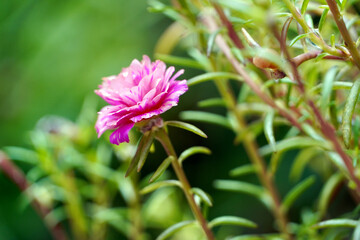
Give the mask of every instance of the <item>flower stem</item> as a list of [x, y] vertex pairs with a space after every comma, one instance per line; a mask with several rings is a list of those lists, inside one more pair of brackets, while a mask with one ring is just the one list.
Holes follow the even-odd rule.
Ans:
[[185, 174], [183, 170], [178, 161], [177, 155], [167, 134], [164, 128], [159, 128], [156, 134], [157, 138], [163, 146], [165, 150], [169, 156], [173, 156], [175, 158], [172, 162], [172, 166], [178, 178], [181, 183], [183, 191], [185, 195], [189, 205], [195, 217], [202, 228], [208, 240], [215, 240], [214, 236], [207, 223], [200, 209], [196, 204], [191, 190], [191, 187]]

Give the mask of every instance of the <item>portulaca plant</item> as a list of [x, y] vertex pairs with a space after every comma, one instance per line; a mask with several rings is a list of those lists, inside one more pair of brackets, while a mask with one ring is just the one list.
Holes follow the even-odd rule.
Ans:
[[[360, 197], [359, 137], [360, 121], [358, 98], [360, 92], [359, 1], [321, 0], [195, 0], [183, 0], [165, 1], [149, 0], [150, 11], [164, 14], [174, 20], [156, 44], [153, 58], [144, 55], [142, 60], [134, 60], [117, 75], [106, 77], [95, 93], [108, 103], [96, 115], [96, 106], [87, 104], [77, 123], [58, 118], [42, 119], [32, 134], [32, 151], [9, 146], [0, 156], [0, 167], [29, 197], [55, 239], [67, 239], [69, 235], [75, 239], [107, 239], [107, 232], [114, 227], [125, 239], [208, 239], [247, 240], [276, 239], [287, 240], [360, 239], [359, 207]], [[207, 138], [206, 134], [195, 125], [199, 122], [227, 131], [232, 130], [234, 146], [244, 149], [244, 154], [230, 156], [231, 165], [239, 166], [229, 170], [229, 179], [213, 179], [208, 185], [234, 199], [250, 197], [257, 201], [249, 207], [241, 201], [228, 207], [232, 213], [218, 213], [229, 201], [217, 202], [207, 193], [188, 180], [189, 176], [207, 174], [207, 170], [187, 173], [183, 168], [184, 160], [197, 153], [210, 154], [211, 150], [204, 146], [193, 146], [180, 153], [176, 153], [173, 143], [176, 138], [168, 129], [174, 127]], [[211, 84], [216, 86], [217, 94], [192, 104], [190, 109], [180, 112], [180, 119], [167, 119], [161, 115], [183, 101], [198, 84], [202, 93], [206, 92]], [[160, 151], [155, 145], [160, 144], [167, 154], [166, 158], [147, 174], [146, 164], [150, 153]], [[12, 161], [21, 158], [34, 167], [26, 176]], [[229, 147], [221, 144], [222, 132], [213, 150], [226, 157]], [[174, 66], [184, 68], [192, 77], [186, 80], [178, 80], [185, 70], [176, 71]], [[226, 167], [222, 159], [217, 159], [215, 172]], [[191, 211], [190, 217], [183, 209], [184, 201]], [[270, 227], [260, 221], [266, 218], [273, 223]], [[245, 217], [241, 215], [243, 209], [252, 213]], [[176, 192], [168, 189], [181, 189], [181, 195]], [[285, 182], [292, 187], [284, 189]], [[64, 228], [64, 222], [71, 227]]]

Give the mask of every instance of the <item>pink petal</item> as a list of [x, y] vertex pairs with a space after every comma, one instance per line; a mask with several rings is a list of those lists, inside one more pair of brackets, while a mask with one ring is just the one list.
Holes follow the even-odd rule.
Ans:
[[131, 129], [134, 125], [134, 123], [128, 123], [122, 125], [115, 131], [110, 135], [110, 142], [114, 144], [118, 145], [123, 142], [129, 142], [129, 139], [128, 134]]

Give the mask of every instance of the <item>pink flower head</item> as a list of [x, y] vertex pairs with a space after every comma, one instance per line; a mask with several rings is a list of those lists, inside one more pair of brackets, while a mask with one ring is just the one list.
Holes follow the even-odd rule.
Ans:
[[129, 142], [128, 133], [135, 123], [145, 120], [162, 113], [166, 111], [177, 104], [179, 100], [179, 96], [188, 90], [186, 80], [176, 81], [176, 78], [183, 74], [183, 69], [173, 75], [175, 68], [172, 66], [166, 69], [165, 63], [159, 60], [152, 63], [148, 56], [144, 55], [141, 62], [135, 59], [128, 68], [124, 68], [120, 74], [103, 78], [103, 82], [95, 92], [97, 94], [110, 104], [100, 110], [95, 127], [99, 137], [107, 130], [112, 129], [116, 129], [110, 136], [110, 142], [117, 145], [123, 142]]

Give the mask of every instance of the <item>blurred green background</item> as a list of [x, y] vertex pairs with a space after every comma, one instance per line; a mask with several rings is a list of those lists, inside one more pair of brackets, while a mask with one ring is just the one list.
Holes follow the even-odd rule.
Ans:
[[152, 56], [153, 48], [159, 36], [169, 22], [160, 14], [152, 14], [147, 11], [147, 1], [106, 0], [102, 1], [91, 0], [83, 1], [8, 0], [0, 1], [0, 74], [1, 78], [0, 99], [0, 146], [22, 144], [24, 133], [33, 127], [38, 119], [46, 114], [55, 114], [73, 119], [77, 116], [85, 96], [92, 94], [94, 90], [101, 82], [102, 77], [118, 73], [135, 58], [141, 59], [143, 53]]

